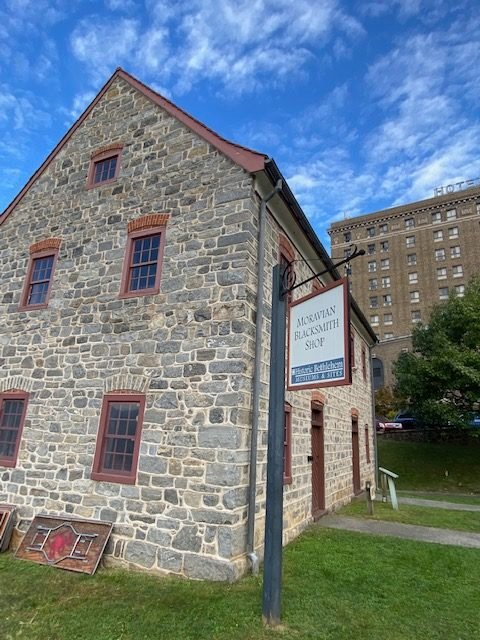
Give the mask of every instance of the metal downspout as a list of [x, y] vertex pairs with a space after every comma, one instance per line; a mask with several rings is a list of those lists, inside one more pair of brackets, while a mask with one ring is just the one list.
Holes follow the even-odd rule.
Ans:
[[372, 422], [373, 428], [374, 450], [375, 477], [375, 483], [376, 489], [377, 491], [379, 486], [378, 479], [378, 447], [376, 427], [375, 394], [373, 376], [373, 364], [372, 353], [374, 346], [369, 346], [370, 372], [371, 393], [372, 399]]
[[248, 501], [247, 538], [247, 557], [251, 563], [253, 574], [258, 573], [259, 561], [255, 551], [255, 531], [256, 497], [258, 436], [260, 395], [261, 387], [261, 364], [263, 340], [262, 332], [263, 328], [264, 302], [265, 258], [266, 212], [266, 206], [270, 199], [282, 189], [282, 181], [279, 178], [273, 191], [260, 201], [259, 227], [258, 266], [257, 282], [255, 344], [255, 355], [253, 379], [252, 406], [252, 423], [250, 455]]

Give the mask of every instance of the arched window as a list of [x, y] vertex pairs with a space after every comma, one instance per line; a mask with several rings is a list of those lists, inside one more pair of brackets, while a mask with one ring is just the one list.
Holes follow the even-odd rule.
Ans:
[[372, 358], [372, 367], [373, 379], [374, 391], [384, 386], [384, 366], [382, 360], [376, 357]]

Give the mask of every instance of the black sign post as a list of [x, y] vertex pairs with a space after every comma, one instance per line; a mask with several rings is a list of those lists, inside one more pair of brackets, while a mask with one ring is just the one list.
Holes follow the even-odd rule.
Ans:
[[284, 292], [282, 267], [278, 265], [273, 268], [270, 368], [268, 434], [266, 508], [263, 596], [263, 619], [266, 624], [274, 626], [280, 623], [281, 614], [282, 537], [283, 531], [283, 462], [284, 428], [285, 370], [286, 314], [286, 296]]
[[263, 616], [264, 623], [273, 626], [280, 624], [281, 618], [282, 550], [283, 526], [283, 475], [284, 429], [285, 376], [286, 317], [288, 293], [312, 281], [359, 256], [365, 254], [365, 250], [359, 250], [352, 244], [348, 257], [297, 284], [295, 280], [295, 273], [292, 267], [294, 261], [286, 265], [276, 265], [273, 270], [270, 362], [268, 436], [265, 538], [264, 547]]

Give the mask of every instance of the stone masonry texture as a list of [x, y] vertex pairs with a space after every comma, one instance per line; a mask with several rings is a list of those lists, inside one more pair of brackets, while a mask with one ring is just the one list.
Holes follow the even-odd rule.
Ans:
[[[1, 226], [0, 249], [0, 393], [15, 389], [29, 392], [27, 412], [16, 468], [0, 467], [0, 501], [18, 506], [17, 541], [36, 513], [114, 521], [113, 533], [105, 554], [106, 562], [202, 579], [234, 580], [247, 569], [245, 545], [255, 327], [259, 205], [254, 178], [119, 77]], [[351, 409], [359, 411], [361, 479], [373, 481], [373, 464], [366, 461], [363, 424], [371, 424], [370, 371], [365, 381], [358, 366], [351, 386], [323, 390], [327, 511], [350, 500], [352, 493]], [[146, 403], [136, 481], [134, 485], [93, 481], [91, 475], [104, 393], [124, 390], [145, 393]], [[160, 290], [157, 295], [119, 298], [128, 227], [135, 228], [135, 221], [151, 214], [168, 214]], [[285, 543], [297, 535], [311, 520], [310, 424], [312, 391], [287, 393], [292, 409], [293, 482], [285, 488]], [[258, 467], [256, 549], [262, 555], [265, 496], [271, 268], [278, 258], [279, 235], [284, 232], [276, 216], [269, 214], [267, 240], [267, 316], [265, 321]], [[61, 240], [48, 308], [19, 311], [31, 245], [53, 238]], [[118, 180], [87, 190], [87, 174], [92, 153], [111, 144], [123, 145]], [[368, 340], [359, 325], [353, 330], [357, 355]], [[373, 428], [368, 430], [373, 461]], [[311, 275], [304, 264], [297, 275]]]

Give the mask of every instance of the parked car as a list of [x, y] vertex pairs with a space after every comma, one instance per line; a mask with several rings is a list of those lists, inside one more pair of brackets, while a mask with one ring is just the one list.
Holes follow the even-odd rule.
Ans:
[[390, 431], [402, 429], [402, 425], [399, 422], [391, 421], [387, 418], [383, 416], [376, 416], [375, 420], [377, 433], [383, 433], [386, 431]]
[[394, 419], [395, 422], [401, 424], [401, 428], [405, 430], [410, 430], [417, 429], [419, 425], [416, 416], [411, 412], [408, 411], [398, 412]]
[[468, 421], [468, 425], [472, 428], [480, 428], [480, 414], [476, 413], [470, 415]]

